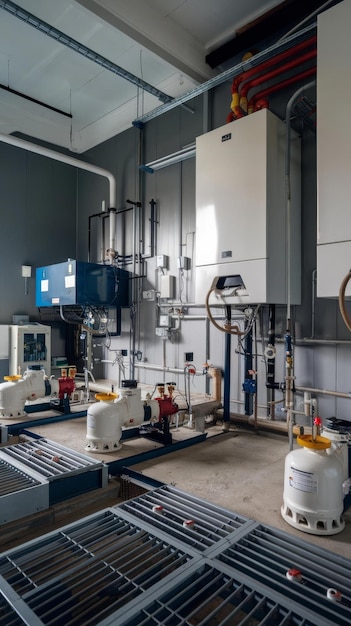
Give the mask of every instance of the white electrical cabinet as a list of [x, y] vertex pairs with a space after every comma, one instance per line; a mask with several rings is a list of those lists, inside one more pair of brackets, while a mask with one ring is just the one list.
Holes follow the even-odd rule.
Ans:
[[30, 366], [42, 367], [45, 371], [46, 375], [50, 376], [51, 372], [51, 327], [40, 324], [33, 324], [29, 325], [9, 325], [9, 375], [23, 374], [26, 369]]
[[[230, 285], [234, 286], [228, 304], [276, 303], [287, 304], [289, 291], [291, 304], [298, 304], [300, 300], [301, 267], [300, 242], [300, 140], [296, 133], [292, 132], [290, 167], [291, 199], [290, 220], [287, 219], [286, 178], [286, 126], [277, 116], [265, 109], [227, 124], [197, 138], [196, 145], [196, 303], [205, 303], [206, 296], [217, 277], [230, 277]], [[211, 305], [222, 303], [210, 299]]]
[[[351, 67], [351, 41], [350, 34], [351, 12], [351, 1], [344, 1], [329, 9], [318, 16], [318, 41], [317, 64], [318, 73], [317, 90], [317, 109], [318, 113], [317, 138], [317, 296], [337, 298], [342, 280], [348, 273], [351, 267], [351, 213], [350, 209], [351, 189], [350, 165], [351, 161], [351, 130], [349, 105], [351, 96], [351, 83], [349, 79]], [[345, 293], [351, 297], [351, 282]]]

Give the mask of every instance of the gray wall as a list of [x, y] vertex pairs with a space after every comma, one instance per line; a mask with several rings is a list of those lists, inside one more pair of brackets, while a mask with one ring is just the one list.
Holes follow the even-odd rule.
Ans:
[[[0, 143], [0, 206], [1, 218], [0, 241], [1, 258], [0, 285], [1, 298], [0, 323], [5, 324], [11, 323], [13, 314], [28, 314], [31, 321], [39, 321], [38, 311], [35, 305], [35, 268], [60, 261], [70, 256], [74, 258], [76, 254], [76, 169], [71, 167], [5, 144]], [[28, 295], [25, 294], [25, 285], [21, 273], [21, 265], [32, 265], [32, 278], [28, 279]]]

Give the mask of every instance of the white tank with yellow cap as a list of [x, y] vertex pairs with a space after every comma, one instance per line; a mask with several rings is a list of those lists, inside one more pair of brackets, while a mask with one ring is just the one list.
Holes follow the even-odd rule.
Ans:
[[343, 484], [344, 468], [338, 455], [330, 452], [331, 442], [328, 438], [313, 434], [308, 436], [303, 434], [296, 438], [300, 448], [290, 451], [286, 458], [285, 467], [283, 503], [281, 509], [281, 515], [288, 524], [304, 532], [319, 535], [330, 535], [338, 533], [344, 529], [345, 523], [342, 517], [343, 509]]

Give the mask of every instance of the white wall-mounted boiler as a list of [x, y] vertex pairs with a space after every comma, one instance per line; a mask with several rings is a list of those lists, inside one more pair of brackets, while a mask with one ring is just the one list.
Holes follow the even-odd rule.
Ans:
[[[235, 304], [272, 303], [287, 304], [289, 291], [291, 304], [298, 304], [300, 300], [300, 275], [301, 269], [300, 242], [300, 140], [296, 133], [291, 132], [290, 184], [291, 190], [290, 221], [287, 221], [286, 166], [286, 124], [266, 108], [197, 137], [196, 145], [196, 303], [203, 304], [215, 277], [229, 277], [229, 285], [232, 289], [232, 295], [226, 303]], [[211, 296], [210, 304], [219, 304], [216, 299]]]
[[[351, 2], [348, 0], [340, 3], [319, 15], [317, 32], [318, 40], [317, 63], [318, 78], [317, 85], [317, 110], [318, 114], [317, 137], [317, 297], [338, 298], [340, 285], [351, 268], [351, 135], [350, 112], [351, 86], [350, 78], [351, 64], [351, 43], [350, 34], [351, 12]], [[347, 297], [351, 296], [351, 283], [346, 290]]]

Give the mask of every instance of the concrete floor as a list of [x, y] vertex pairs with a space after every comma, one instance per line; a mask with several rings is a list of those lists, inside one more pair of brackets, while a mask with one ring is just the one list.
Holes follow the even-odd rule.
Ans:
[[[262, 429], [257, 432], [247, 427], [232, 425], [230, 432], [223, 432], [222, 424], [218, 423], [214, 426], [207, 428], [207, 440], [183, 450], [132, 466], [134, 470], [167, 484], [172, 484], [183, 490], [254, 520], [279, 529], [307, 542], [311, 542], [323, 548], [351, 559], [351, 508], [344, 515], [346, 526], [342, 532], [331, 536], [317, 536], [305, 533], [293, 528], [282, 519], [280, 509], [283, 499], [284, 464], [286, 455], [289, 451], [287, 435], [272, 433]], [[85, 445], [86, 421], [84, 417], [74, 420], [32, 428], [35, 433], [85, 454]], [[98, 460], [109, 461], [126, 457], [159, 447], [159, 444], [143, 439], [134, 439], [124, 443], [121, 450], [110, 454], [94, 455]], [[187, 428], [182, 427], [172, 431], [174, 441], [191, 437], [198, 433]]]

